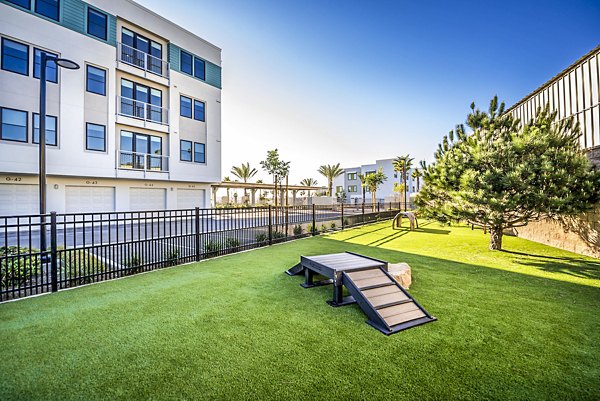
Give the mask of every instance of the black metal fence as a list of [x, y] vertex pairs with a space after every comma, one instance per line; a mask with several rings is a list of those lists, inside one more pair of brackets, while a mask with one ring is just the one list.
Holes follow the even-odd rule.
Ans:
[[[36, 215], [0, 217], [0, 301], [24, 297], [111, 279], [272, 244], [302, 237], [391, 218], [400, 210], [411, 206], [397, 203], [379, 203], [374, 206], [369, 204], [324, 206], [262, 207], [227, 209], [196, 209], [148, 211]], [[49, 249], [41, 249], [43, 236]]]

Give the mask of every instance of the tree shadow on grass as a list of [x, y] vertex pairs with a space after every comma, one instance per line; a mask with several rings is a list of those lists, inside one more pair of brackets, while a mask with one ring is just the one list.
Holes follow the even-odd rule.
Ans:
[[516, 251], [502, 250], [502, 252], [526, 257], [527, 258], [515, 259], [515, 262], [521, 265], [533, 267], [545, 272], [567, 274], [576, 277], [600, 280], [600, 261], [585, 260], [577, 258], [567, 257], [560, 257], [525, 253]]

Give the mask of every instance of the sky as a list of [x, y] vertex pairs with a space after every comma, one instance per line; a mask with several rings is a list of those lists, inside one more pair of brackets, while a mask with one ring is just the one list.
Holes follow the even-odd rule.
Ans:
[[136, 0], [145, 6], [221, 48], [223, 80], [222, 101], [222, 173], [233, 178], [230, 167], [248, 162], [260, 171], [255, 178], [270, 181], [259, 164], [269, 150], [277, 148], [282, 159], [291, 162], [290, 184], [311, 177], [326, 185], [326, 179], [317, 173], [319, 165], [341, 163], [341, 167], [351, 167], [408, 154], [418, 160], [432, 161], [434, 152], [442, 137], [457, 124], [464, 123], [472, 100], [481, 108], [486, 108], [494, 94], [510, 106], [540, 86], [600, 43], [600, 0], [536, 1], [375, 1], [201, 0]]

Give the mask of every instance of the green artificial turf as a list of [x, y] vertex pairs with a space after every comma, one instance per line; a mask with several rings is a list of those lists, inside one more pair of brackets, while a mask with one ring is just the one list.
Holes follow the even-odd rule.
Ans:
[[[462, 227], [447, 228], [428, 222], [417, 232], [391, 230], [389, 221], [325, 236], [305, 239], [234, 255], [0, 305], [0, 399], [52, 400], [57, 399], [332, 399], [349, 400], [372, 399], [598, 399], [600, 385], [600, 261], [516, 238], [505, 238], [505, 252], [489, 252], [487, 237], [480, 231]], [[301, 289], [302, 277], [290, 277], [282, 273], [304, 256], [349, 250], [394, 262], [407, 261], [413, 268], [413, 285], [410, 292], [438, 321], [387, 337], [365, 323], [365, 316], [357, 305], [333, 309], [324, 302], [331, 297], [331, 286]]]

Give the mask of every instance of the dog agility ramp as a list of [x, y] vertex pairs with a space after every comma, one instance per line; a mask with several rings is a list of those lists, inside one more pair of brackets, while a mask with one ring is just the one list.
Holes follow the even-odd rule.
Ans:
[[416, 326], [431, 322], [436, 320], [411, 297], [382, 267], [373, 269], [343, 273], [343, 284], [359, 305], [368, 318], [368, 323], [375, 328], [388, 335]]

